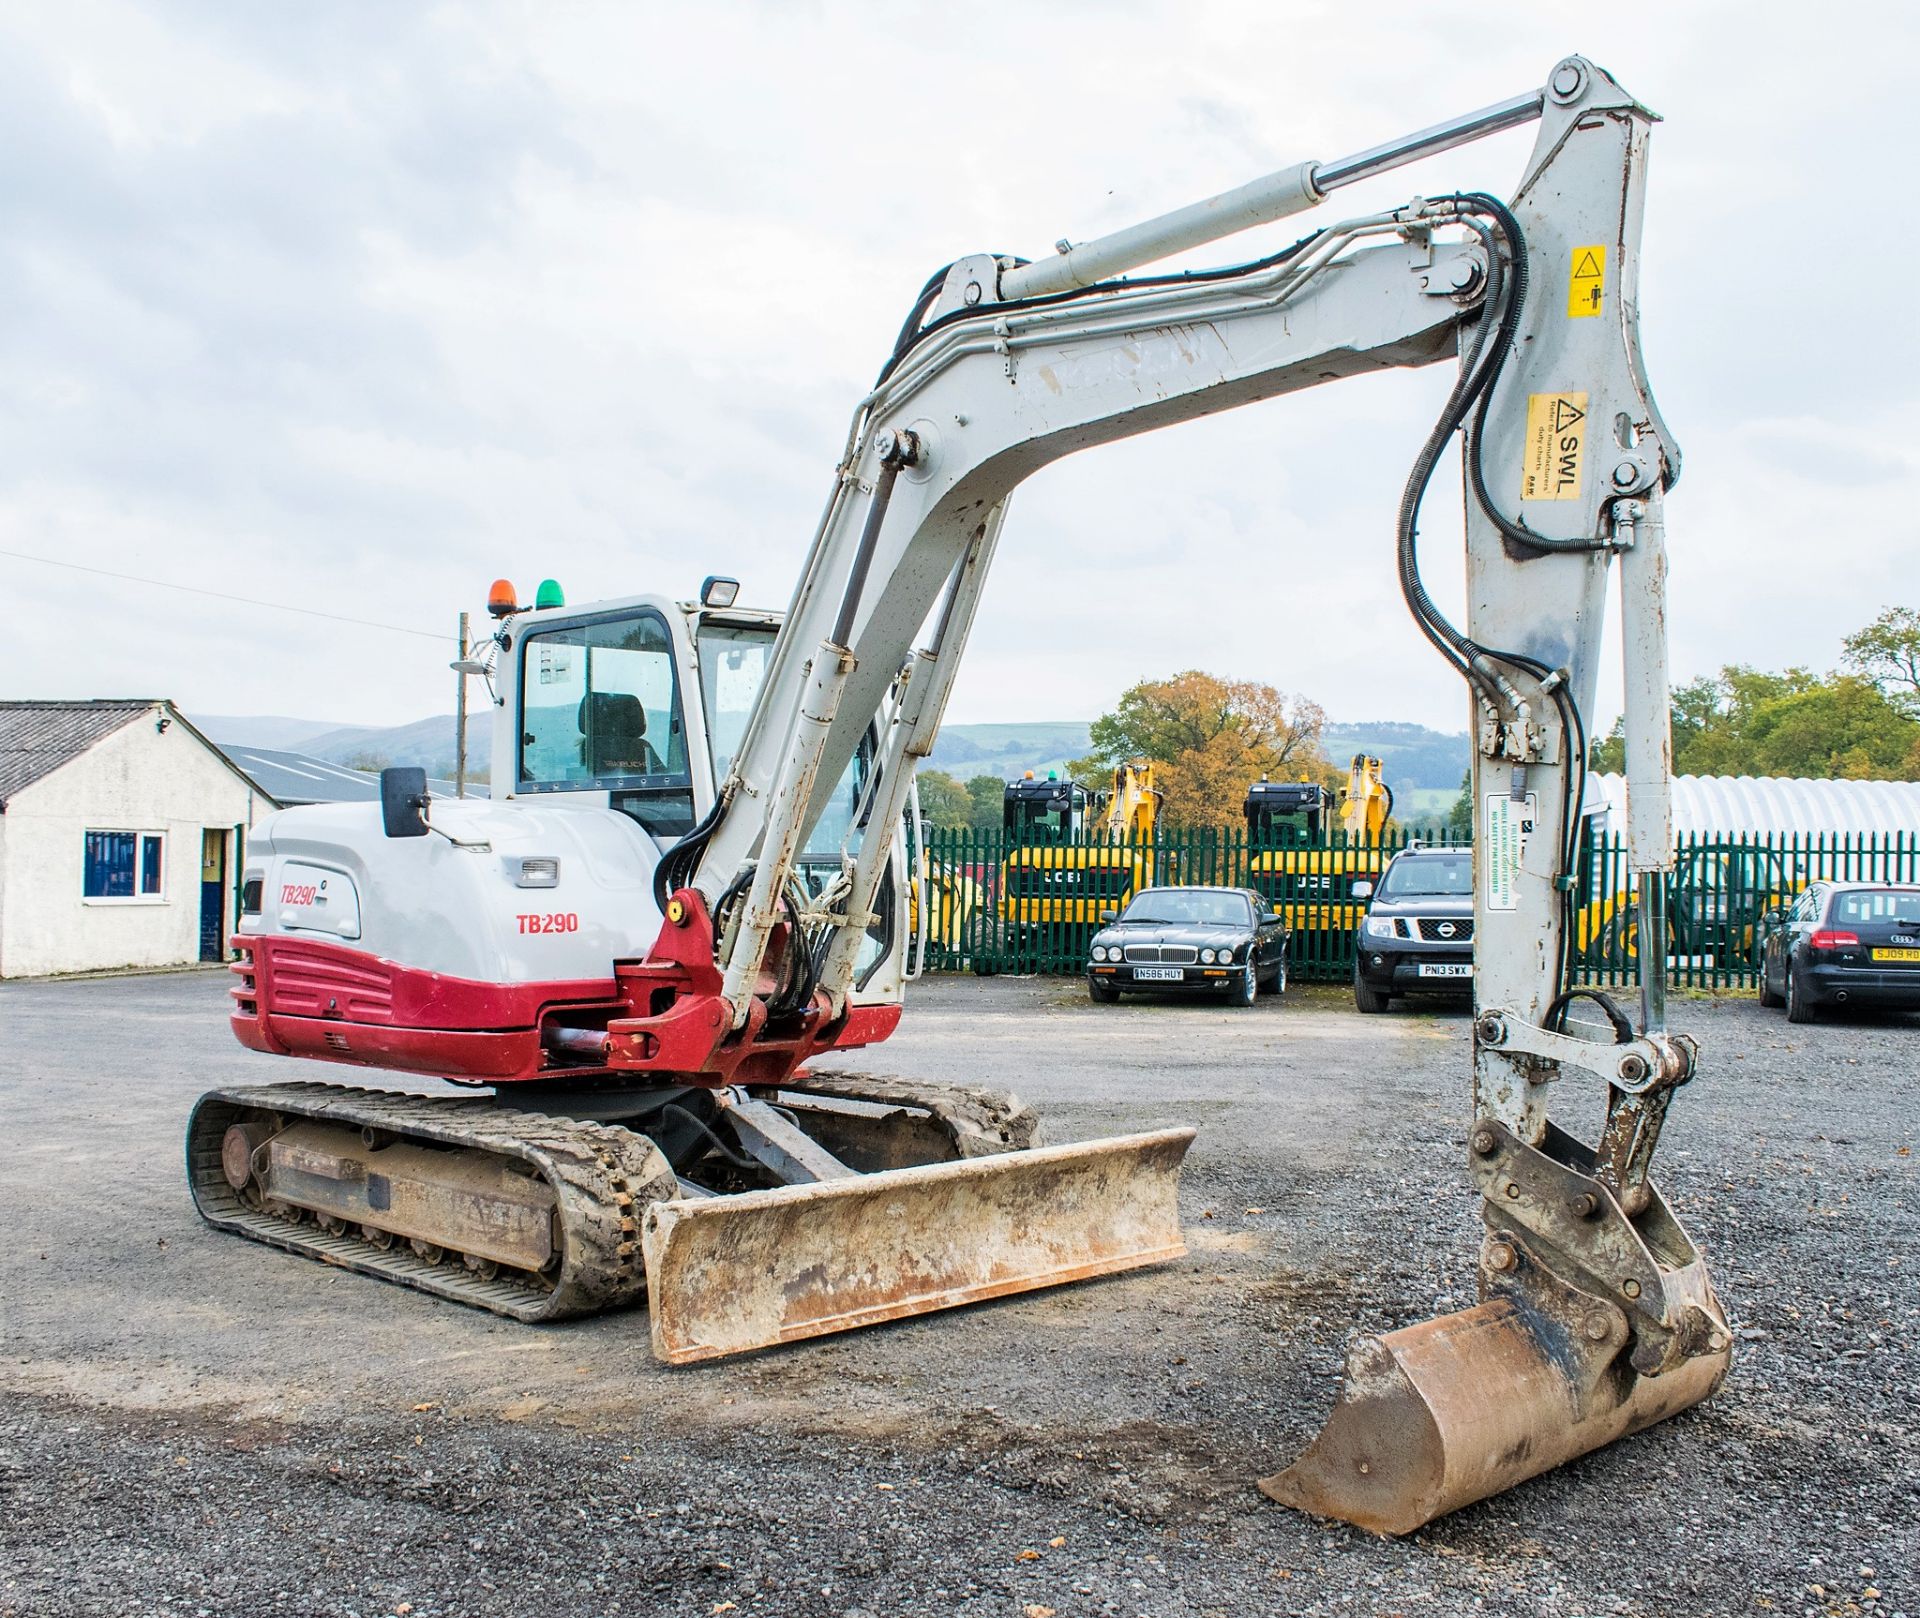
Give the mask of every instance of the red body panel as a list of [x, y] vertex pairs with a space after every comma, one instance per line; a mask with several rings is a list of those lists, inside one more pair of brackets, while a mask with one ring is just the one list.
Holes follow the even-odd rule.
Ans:
[[[240, 1043], [254, 1050], [495, 1084], [540, 1078], [562, 1066], [570, 1078], [611, 1072], [650, 1075], [679, 1084], [779, 1083], [807, 1060], [828, 1050], [876, 1043], [890, 1036], [900, 1020], [898, 1004], [851, 1008], [839, 1022], [828, 1022], [823, 998], [800, 1014], [769, 1027], [764, 999], [753, 1000], [746, 1025], [735, 1035], [714, 962], [711, 922], [697, 892], [677, 893], [681, 923], [667, 922], [645, 962], [618, 965], [608, 980], [491, 984], [406, 966], [336, 942], [278, 935], [237, 935], [231, 1025]], [[542, 1043], [547, 1025], [607, 1032], [604, 1067], [554, 1061]]]

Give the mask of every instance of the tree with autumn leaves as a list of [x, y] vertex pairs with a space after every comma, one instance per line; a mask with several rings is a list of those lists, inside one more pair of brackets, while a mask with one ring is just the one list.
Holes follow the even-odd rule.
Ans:
[[1076, 778], [1093, 788], [1106, 788], [1117, 763], [1147, 758], [1157, 763], [1162, 822], [1176, 828], [1232, 828], [1241, 825], [1247, 788], [1263, 775], [1272, 780], [1309, 780], [1336, 787], [1345, 782], [1324, 751], [1325, 714], [1318, 705], [1258, 682], [1225, 679], [1193, 669], [1165, 679], [1141, 681], [1125, 692], [1113, 710], [1091, 723], [1091, 754], [1070, 766]]

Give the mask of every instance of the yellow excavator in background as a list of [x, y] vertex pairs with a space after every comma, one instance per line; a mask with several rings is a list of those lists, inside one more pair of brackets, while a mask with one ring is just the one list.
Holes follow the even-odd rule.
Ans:
[[1107, 828], [1109, 841], [1114, 844], [1143, 845], [1149, 863], [1147, 875], [1141, 885], [1151, 885], [1151, 848], [1163, 795], [1155, 785], [1156, 764], [1152, 760], [1128, 761], [1114, 767], [1112, 787], [1107, 799]]
[[1328, 790], [1315, 782], [1273, 783], [1264, 778], [1250, 786], [1244, 809], [1247, 823], [1249, 885], [1267, 897], [1292, 930], [1295, 960], [1313, 959], [1317, 947], [1333, 948], [1337, 940], [1358, 928], [1367, 905], [1351, 891], [1356, 882], [1377, 882], [1387, 857], [1382, 842], [1394, 802], [1379, 760], [1362, 753], [1353, 756], [1338, 810], [1339, 845], [1329, 847], [1326, 832]]
[[1384, 779], [1382, 760], [1357, 752], [1350, 761], [1349, 783], [1343, 794], [1339, 813], [1341, 829], [1350, 843], [1380, 843], [1393, 810], [1393, 794]]
[[[1082, 941], [1079, 933], [1099, 926], [1102, 911], [1123, 909], [1136, 891], [1155, 882], [1154, 833], [1162, 795], [1154, 783], [1155, 763], [1140, 759], [1115, 766], [1110, 790], [1101, 793], [1053, 774], [1039, 781], [1032, 772], [1005, 785], [1003, 825], [1009, 844], [999, 872], [997, 924], [975, 928], [972, 965], [978, 975], [992, 975], [1004, 957], [1035, 951], [1048, 956], [1074, 952]], [[1098, 817], [1104, 818], [1105, 843], [1087, 837]]]

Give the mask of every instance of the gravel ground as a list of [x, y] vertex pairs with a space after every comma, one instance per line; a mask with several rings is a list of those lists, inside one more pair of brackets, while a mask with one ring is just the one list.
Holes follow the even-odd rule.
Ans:
[[[1182, 1193], [1192, 1255], [1169, 1268], [684, 1371], [653, 1363], [640, 1315], [529, 1329], [217, 1235], [198, 1224], [182, 1183], [178, 1141], [191, 1097], [213, 1083], [319, 1075], [239, 1050], [223, 1027], [224, 973], [0, 987], [0, 1087], [13, 1146], [0, 1172], [7, 1236], [0, 1257], [0, 1615], [221, 1615], [958, 1614], [1016, 1618], [1195, 1613], [1920, 1613], [1919, 1224], [1913, 1146], [1919, 1017], [1864, 1018], [1799, 1030], [1743, 1001], [1679, 1001], [1673, 1021], [1703, 1041], [1706, 1075], [1676, 1102], [1663, 1150], [1664, 1184], [1710, 1258], [1741, 1335], [1731, 1381], [1709, 1405], [1395, 1543], [1299, 1517], [1259, 1497], [1251, 1480], [1288, 1462], [1324, 1418], [1350, 1338], [1470, 1303], [1476, 1206], [1462, 1174], [1467, 1023], [1451, 1011], [1359, 1019], [1341, 994], [1299, 990], [1249, 1011], [1171, 1004], [1092, 1008], [1071, 983], [931, 981], [874, 1069], [1009, 1085], [1044, 1108], [1054, 1140], [1188, 1121], [1201, 1127]], [[1590, 1130], [1598, 1101], [1568, 1095], [1563, 1120]]]

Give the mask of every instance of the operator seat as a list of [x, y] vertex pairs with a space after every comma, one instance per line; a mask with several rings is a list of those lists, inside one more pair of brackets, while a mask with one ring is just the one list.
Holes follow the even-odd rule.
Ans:
[[577, 716], [582, 762], [593, 776], [663, 773], [662, 763], [646, 738], [646, 712], [638, 695], [612, 692], [591, 692], [582, 699]]

